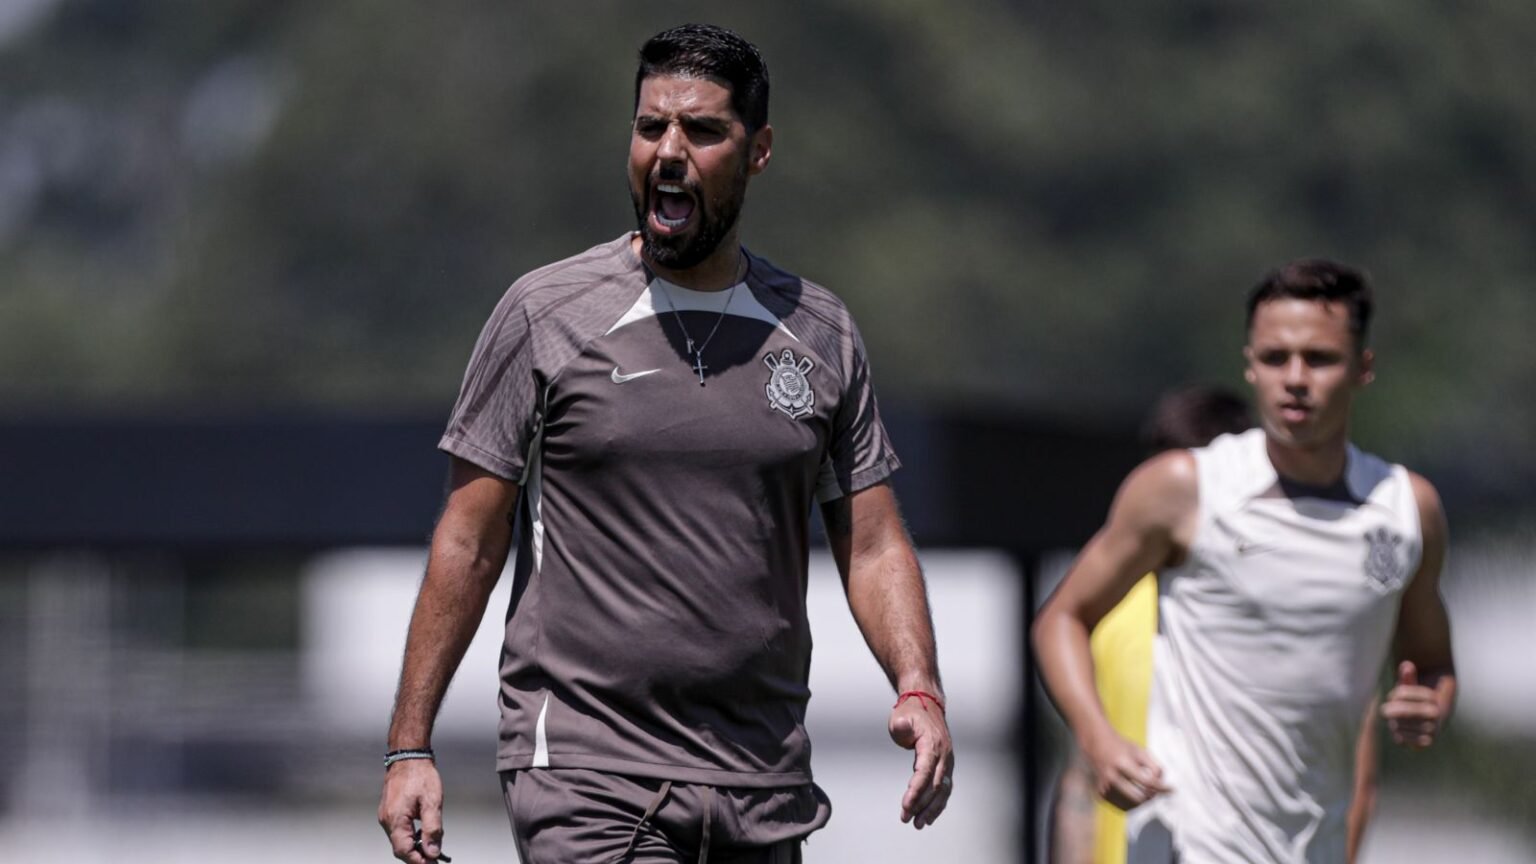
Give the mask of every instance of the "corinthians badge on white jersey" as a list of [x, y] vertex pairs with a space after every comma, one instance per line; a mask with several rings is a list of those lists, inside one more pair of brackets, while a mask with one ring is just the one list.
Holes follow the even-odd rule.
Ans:
[[1400, 588], [1408, 576], [1407, 550], [1403, 548], [1403, 537], [1383, 527], [1366, 533], [1368, 549], [1364, 565], [1364, 571], [1372, 588], [1384, 594]]
[[808, 356], [797, 359], [791, 350], [786, 348], [779, 354], [769, 353], [762, 359], [772, 372], [765, 388], [770, 408], [780, 411], [795, 419], [811, 414], [815, 403], [815, 395], [806, 374], [816, 365]]

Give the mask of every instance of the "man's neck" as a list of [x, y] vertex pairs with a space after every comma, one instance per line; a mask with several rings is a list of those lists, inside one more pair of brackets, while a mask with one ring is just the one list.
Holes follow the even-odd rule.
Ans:
[[713, 253], [698, 264], [684, 269], [674, 269], [659, 265], [644, 254], [641, 237], [637, 233], [632, 241], [636, 252], [655, 274], [668, 282], [687, 289], [704, 292], [726, 290], [739, 282], [745, 275], [745, 254], [734, 234], [724, 239]]
[[1279, 477], [1310, 487], [1326, 488], [1342, 480], [1347, 463], [1348, 443], [1347, 433], [1341, 433], [1337, 437], [1310, 447], [1296, 447], [1281, 443], [1271, 436], [1266, 436], [1266, 452]]

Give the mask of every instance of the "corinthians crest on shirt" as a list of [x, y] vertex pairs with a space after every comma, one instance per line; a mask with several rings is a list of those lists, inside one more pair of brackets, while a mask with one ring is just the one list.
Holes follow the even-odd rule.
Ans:
[[806, 375], [816, 366], [809, 357], [796, 358], [788, 347], [778, 354], [770, 352], [763, 358], [770, 371], [766, 392], [770, 408], [784, 413], [794, 420], [813, 413], [815, 401], [815, 394]]
[[1368, 584], [1374, 589], [1384, 594], [1401, 588], [1408, 575], [1408, 553], [1401, 535], [1382, 527], [1366, 533], [1367, 552], [1364, 564], [1364, 571]]

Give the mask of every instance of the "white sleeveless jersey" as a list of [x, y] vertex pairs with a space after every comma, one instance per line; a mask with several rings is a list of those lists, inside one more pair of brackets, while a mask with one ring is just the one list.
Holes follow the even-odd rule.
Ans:
[[1159, 622], [1148, 723], [1148, 747], [1173, 791], [1131, 812], [1127, 827], [1130, 862], [1345, 862], [1346, 816], [1352, 789], [1354, 745], [1361, 721], [1390, 650], [1402, 590], [1418, 567], [1422, 544], [1417, 505], [1407, 470], [1349, 446], [1346, 482], [1354, 503], [1316, 498], [1287, 498], [1266, 452], [1263, 430], [1221, 437], [1193, 453], [1198, 470], [1199, 518], [1186, 563], [1159, 573]]

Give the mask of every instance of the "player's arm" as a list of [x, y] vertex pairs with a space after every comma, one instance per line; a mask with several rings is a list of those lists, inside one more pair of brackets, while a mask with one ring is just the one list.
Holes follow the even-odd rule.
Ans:
[[[829, 545], [843, 580], [852, 614], [875, 658], [898, 693], [921, 692], [943, 700], [926, 588], [917, 557], [902, 521], [893, 490], [884, 482], [822, 504]], [[921, 829], [941, 815], [950, 797], [953, 766], [952, 744], [942, 705], [927, 698], [907, 698], [891, 711], [888, 730], [895, 743], [915, 751], [913, 774], [902, 800], [901, 819]]]
[[[434, 531], [427, 568], [412, 615], [388, 741], [389, 750], [429, 748], [435, 719], [447, 688], [481, 620], [491, 592], [505, 564], [511, 537], [510, 518], [519, 486], [456, 457], [453, 461], [447, 503]], [[387, 768], [378, 817], [389, 838], [396, 858], [416, 864], [437, 859], [442, 833], [442, 785], [433, 761], [422, 759], [397, 762]], [[418, 818], [421, 823], [421, 849], [414, 849], [413, 823]]]
[[1117, 733], [1108, 720], [1096, 689], [1089, 635], [1100, 619], [1121, 600], [1140, 577], [1175, 561], [1198, 505], [1194, 458], [1186, 451], [1172, 451], [1147, 461], [1125, 480], [1115, 498], [1107, 522], [1082, 550], [1061, 585], [1036, 616], [1032, 634], [1040, 669], [1050, 693], [1092, 765], [1098, 793], [1116, 806], [1129, 809], [1164, 791], [1160, 767], [1143, 750]]
[[1418, 749], [1431, 745], [1451, 713], [1455, 698], [1456, 682], [1448, 616], [1439, 591], [1439, 581], [1448, 543], [1448, 528], [1438, 494], [1428, 481], [1416, 474], [1410, 476], [1419, 509], [1423, 548], [1420, 566], [1402, 596], [1395, 638], [1395, 652], [1398, 660], [1397, 681], [1380, 708], [1396, 743]]

